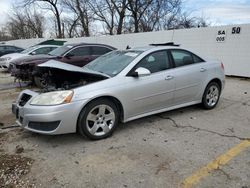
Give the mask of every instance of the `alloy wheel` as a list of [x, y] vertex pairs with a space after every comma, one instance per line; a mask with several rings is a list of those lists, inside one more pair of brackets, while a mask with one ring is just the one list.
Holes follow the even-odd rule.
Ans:
[[215, 105], [216, 105], [217, 102], [219, 98], [219, 89], [214, 85], [213, 85], [208, 89], [206, 97], [206, 101], [208, 106], [213, 107]]
[[88, 113], [86, 120], [86, 122], [87, 128], [90, 134], [96, 136], [102, 136], [108, 134], [113, 127], [114, 126], [115, 118], [116, 117], [115, 114], [114, 110], [108, 105], [104, 104], [96, 106]]

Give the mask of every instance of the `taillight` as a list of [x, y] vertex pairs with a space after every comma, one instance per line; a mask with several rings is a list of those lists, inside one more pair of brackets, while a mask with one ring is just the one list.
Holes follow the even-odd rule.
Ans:
[[222, 62], [221, 63], [221, 67], [223, 70], [224, 72], [224, 66]]

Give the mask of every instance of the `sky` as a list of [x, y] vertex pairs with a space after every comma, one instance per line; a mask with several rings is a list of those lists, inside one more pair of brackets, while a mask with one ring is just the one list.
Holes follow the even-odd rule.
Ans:
[[6, 22], [8, 12], [11, 6], [10, 3], [10, 1], [6, 0], [0, 0], [0, 25], [5, 23], [5, 20]]
[[189, 11], [192, 12], [192, 15], [197, 16], [203, 16], [206, 18], [208, 18], [211, 23], [211, 25], [222, 25], [237, 24], [250, 23], [250, 0], [184, 0], [183, 5], [184, 9], [189, 12]]
[[[212, 26], [213, 25], [222, 25], [235, 24], [250, 23], [250, 0], [183, 0], [183, 5], [182, 5], [184, 10], [191, 14], [191, 16], [202, 16], [208, 19]], [[0, 26], [6, 23], [7, 17], [8, 19], [8, 14], [11, 14], [11, 8], [13, 3], [17, 4], [21, 2], [21, 0], [0, 0]]]

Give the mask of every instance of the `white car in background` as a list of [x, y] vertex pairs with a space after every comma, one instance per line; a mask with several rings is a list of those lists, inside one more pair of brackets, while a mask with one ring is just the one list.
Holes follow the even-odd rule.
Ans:
[[0, 69], [5, 71], [8, 70], [9, 66], [9, 65], [11, 61], [21, 57], [33, 55], [43, 54], [47, 54], [53, 50], [59, 47], [58, 45], [38, 45], [30, 47], [19, 53], [13, 53], [2, 56], [1, 55], [0, 62]]

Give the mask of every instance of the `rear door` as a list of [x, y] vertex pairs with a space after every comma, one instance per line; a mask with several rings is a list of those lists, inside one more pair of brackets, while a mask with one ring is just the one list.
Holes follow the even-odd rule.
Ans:
[[174, 104], [177, 105], [185, 103], [194, 101], [199, 100], [199, 96], [203, 93], [202, 88], [202, 86], [205, 81], [207, 77], [207, 63], [199, 57], [188, 51], [179, 49], [173, 49], [171, 50], [170, 51], [170, 55], [175, 66], [174, 70], [175, 84], [176, 84], [174, 100]]

